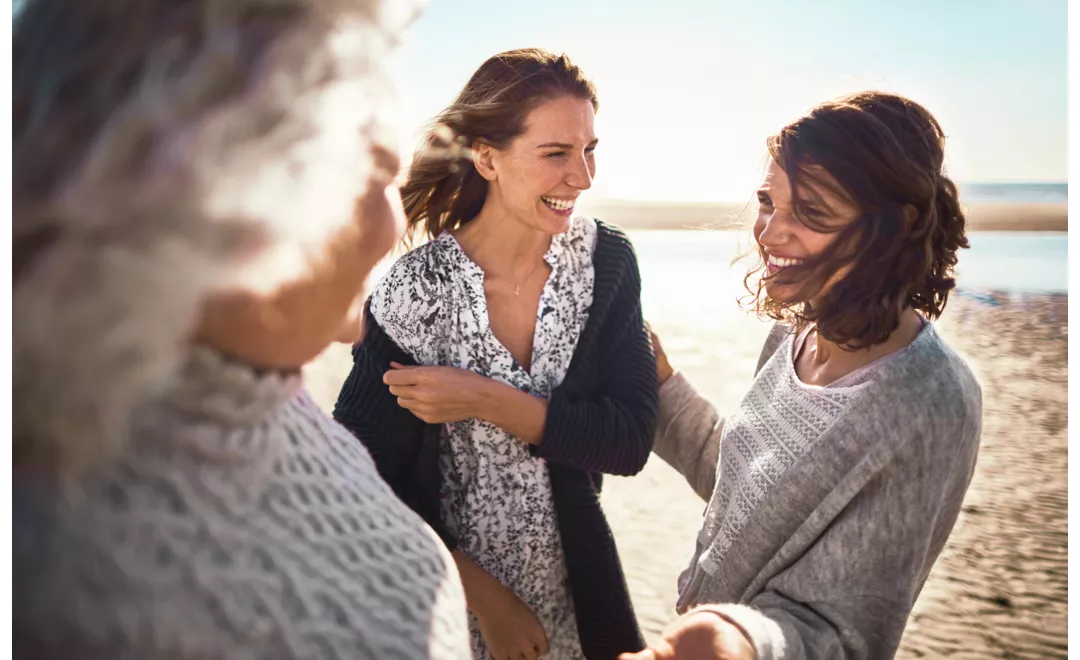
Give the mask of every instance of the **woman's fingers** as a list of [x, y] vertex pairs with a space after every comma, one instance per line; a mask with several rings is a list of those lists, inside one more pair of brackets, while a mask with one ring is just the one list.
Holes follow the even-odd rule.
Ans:
[[383, 382], [388, 385], [393, 384], [404, 385], [424, 383], [431, 384], [439, 382], [440, 374], [447, 368], [441, 367], [415, 366], [404, 366], [391, 361], [392, 369], [384, 373]]
[[430, 387], [418, 385], [389, 386], [389, 390], [395, 397], [408, 399], [418, 403], [433, 405], [440, 403], [440, 399]]
[[428, 423], [440, 423], [442, 420], [440, 416], [435, 414], [435, 412], [430, 405], [418, 400], [404, 397], [398, 397], [397, 400], [399, 407], [409, 410], [415, 416]]
[[389, 385], [389, 391], [395, 396], [409, 398], [421, 398], [421, 393], [419, 390], [418, 386], [412, 385]]
[[426, 409], [428, 406], [422, 401], [414, 397], [406, 396], [398, 396], [397, 399], [400, 406], [414, 410]]
[[384, 384], [391, 385], [413, 385], [419, 382], [420, 373], [415, 369], [394, 369], [385, 372], [383, 378]]

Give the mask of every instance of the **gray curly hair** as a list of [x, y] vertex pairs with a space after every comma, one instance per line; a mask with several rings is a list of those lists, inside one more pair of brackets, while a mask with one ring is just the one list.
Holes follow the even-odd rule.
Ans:
[[127, 414], [140, 399], [159, 391], [185, 358], [203, 304], [210, 295], [239, 287], [269, 290], [295, 276], [306, 252], [351, 219], [355, 199], [374, 170], [371, 146], [388, 142], [393, 93], [385, 68], [386, 54], [419, 7], [415, 4], [373, 0], [29, 0], [13, 16], [13, 415], [14, 461], [68, 471], [122, 448]]

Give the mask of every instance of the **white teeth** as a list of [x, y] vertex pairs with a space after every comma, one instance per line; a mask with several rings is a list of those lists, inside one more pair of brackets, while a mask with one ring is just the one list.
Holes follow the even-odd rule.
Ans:
[[545, 197], [541, 197], [545, 204], [558, 211], [565, 211], [574, 208], [574, 200], [563, 200], [555, 198]]
[[769, 257], [769, 263], [776, 267], [783, 268], [800, 265], [806, 262], [805, 260], [776, 257]]

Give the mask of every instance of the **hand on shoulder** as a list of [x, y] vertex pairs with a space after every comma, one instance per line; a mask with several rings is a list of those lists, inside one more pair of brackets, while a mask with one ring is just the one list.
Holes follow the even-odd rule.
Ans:
[[648, 322], [646, 322], [646, 328], [649, 333], [656, 361], [657, 369], [658, 386], [662, 386], [674, 374], [674, 370], [670, 363], [659, 338]]

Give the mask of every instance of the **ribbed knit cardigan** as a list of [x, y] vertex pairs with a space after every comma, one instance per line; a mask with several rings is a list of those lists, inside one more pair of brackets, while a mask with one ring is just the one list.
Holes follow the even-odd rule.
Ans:
[[[547, 461], [582, 649], [590, 660], [615, 658], [621, 652], [641, 650], [644, 645], [633, 611], [613, 537], [600, 505], [601, 472], [630, 476], [642, 470], [651, 452], [658, 407], [655, 362], [640, 306], [640, 278], [635, 254], [626, 234], [597, 220], [598, 235], [594, 256], [594, 300], [563, 382], [551, 392], [542, 442], [529, 450]], [[442, 523], [439, 496], [441, 478], [438, 461], [442, 425], [427, 424], [399, 406], [382, 379], [391, 361], [416, 365], [416, 361], [396, 345], [366, 309], [364, 338], [353, 350], [354, 366], [340, 393], [333, 415], [366, 445], [381, 474], [402, 500], [422, 516], [452, 550], [457, 541]]]

